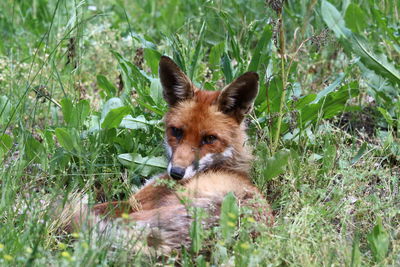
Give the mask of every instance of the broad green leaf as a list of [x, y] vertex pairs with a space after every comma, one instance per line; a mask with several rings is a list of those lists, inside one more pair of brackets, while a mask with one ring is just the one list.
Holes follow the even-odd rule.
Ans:
[[260, 113], [265, 111], [267, 107], [266, 99], [267, 101], [266, 95], [267, 89], [267, 85], [265, 84], [264, 77], [260, 77], [259, 86], [259, 92], [256, 98], [254, 103], [255, 109], [257, 116], [261, 115]]
[[125, 153], [127, 154], [122, 154], [118, 155], [118, 159], [121, 163], [122, 164], [128, 167], [130, 167], [135, 166], [135, 170], [139, 172], [142, 176], [148, 177], [151, 173], [158, 172], [160, 171], [160, 168], [165, 169], [167, 165], [167, 162], [164, 157], [143, 157], [139, 154], [133, 154]]
[[333, 82], [328, 86], [324, 88], [321, 92], [319, 92], [313, 102], [311, 102], [311, 104], [318, 103], [322, 98], [327, 96], [327, 95], [335, 90], [341, 83], [344, 77], [344, 73], [340, 73], [338, 77], [336, 78], [334, 82]]
[[360, 57], [361, 62], [368, 68], [374, 70], [378, 74], [388, 79], [393, 83], [400, 84], [400, 72], [395, 66], [388, 61], [386, 56], [382, 54], [375, 54], [369, 46], [365, 38], [360, 35], [354, 34], [345, 26], [345, 22], [340, 13], [335, 7], [327, 1], [323, 0], [321, 6], [321, 11], [322, 17], [329, 28], [334, 31], [335, 34], [343, 45], [346, 52], [349, 53], [353, 53]]
[[26, 139], [25, 144], [25, 158], [26, 156], [27, 160], [32, 161], [32, 160], [36, 162], [40, 161], [40, 158], [42, 154], [44, 149], [43, 144], [41, 143], [32, 136], [28, 136]]
[[101, 122], [103, 121], [110, 110], [124, 106], [123, 105], [122, 100], [119, 98], [115, 97], [110, 99], [103, 105], [101, 116]]
[[234, 193], [228, 193], [224, 198], [224, 199], [221, 206], [220, 225], [222, 237], [226, 240], [231, 240], [232, 236], [232, 234], [234, 231], [236, 227], [237, 222], [239, 215], [239, 210], [236, 201], [236, 197], [232, 194]]
[[352, 49], [356, 55], [360, 56], [361, 62], [367, 67], [373, 70], [378, 74], [388, 79], [393, 83], [400, 84], [400, 73], [398, 69], [391, 63], [387, 59], [386, 55], [382, 54], [375, 54], [368, 44], [366, 40], [362, 36], [356, 35], [352, 35], [352, 41], [349, 42], [348, 46], [348, 50]]
[[155, 78], [151, 79], [150, 91], [150, 95], [154, 102], [154, 103], [158, 105], [163, 101], [162, 88], [159, 78]]
[[90, 112], [90, 105], [88, 101], [86, 100], [80, 100], [76, 105], [74, 109], [73, 115], [71, 116], [73, 125], [77, 128], [81, 126], [83, 124]]
[[106, 99], [108, 99], [116, 96], [118, 90], [115, 87], [112, 83], [108, 81], [108, 80], [105, 76], [101, 75], [97, 75], [97, 85], [106, 92]]
[[358, 83], [354, 81], [350, 83], [343, 86], [336, 91], [328, 95], [324, 101], [322, 101], [320, 110], [323, 114], [323, 119], [328, 119], [344, 111], [358, 110], [360, 108], [357, 106], [352, 107], [347, 105], [348, 100], [359, 95], [359, 88]]
[[160, 116], [163, 116], [165, 114], [166, 110], [166, 106], [161, 106], [159, 107], [151, 105], [147, 103], [146, 102], [139, 99], [136, 99], [139, 104], [144, 108], [153, 112]]
[[124, 117], [129, 114], [131, 110], [130, 107], [126, 106], [122, 106], [124, 107], [120, 107], [113, 109], [111, 109], [107, 114], [103, 121], [102, 120], [101, 126], [103, 129], [118, 128], [120, 124]]
[[360, 267], [361, 265], [361, 254], [359, 248], [359, 240], [358, 236], [356, 236], [353, 241], [352, 252], [351, 256], [351, 260], [350, 267]]
[[[333, 88], [329, 86], [323, 90], [320, 94], [320, 101], [315, 101], [316, 98], [309, 104], [302, 103], [302, 108], [298, 109], [299, 113], [298, 120], [298, 125], [303, 127], [311, 123], [317, 122], [319, 118], [329, 119], [341, 112], [345, 110], [350, 110], [355, 109], [346, 105], [348, 100], [353, 97], [357, 96], [359, 94], [358, 83], [356, 82], [352, 82], [341, 87], [336, 91], [332, 91], [336, 86]], [[355, 107], [356, 109], [359, 107]]]
[[329, 2], [325, 0], [323, 0], [321, 6], [321, 11], [322, 17], [325, 22], [330, 29], [334, 31], [335, 35], [340, 38], [341, 37], [345, 37], [350, 35], [351, 31], [345, 27], [345, 22], [340, 13], [336, 8], [336, 7]]
[[124, 117], [120, 124], [120, 128], [121, 127], [129, 129], [147, 129], [147, 126], [151, 125], [152, 126], [156, 125], [160, 123], [160, 121], [152, 120], [148, 120], [142, 115], [140, 115], [136, 117], [135, 118], [130, 115], [128, 115]]
[[87, 100], [83, 100], [79, 101], [75, 106], [69, 98], [64, 98], [61, 102], [62, 109], [64, 120], [69, 127], [78, 128], [82, 125], [87, 116], [89, 115], [90, 111], [90, 106], [88, 101]]
[[226, 53], [224, 53], [221, 59], [221, 67], [225, 77], [225, 83], [228, 84], [232, 82], [233, 80], [233, 72], [230, 58], [229, 57]]
[[44, 133], [44, 138], [46, 142], [48, 148], [52, 151], [53, 151], [55, 147], [55, 143], [53, 139], [54, 135], [54, 130], [45, 130]]
[[[261, 37], [257, 44], [256, 48], [255, 49], [251, 60], [248, 69], [248, 71], [257, 71], [259, 67], [261, 58], [262, 58], [262, 52], [265, 46], [270, 42], [272, 35], [272, 30], [270, 25], [267, 25], [264, 29]], [[269, 63], [267, 62], [263, 62], [263, 64], [267, 65]]]
[[364, 12], [358, 5], [354, 3], [350, 3], [347, 8], [346, 10], [345, 17], [346, 26], [353, 32], [358, 33], [362, 33], [365, 29], [367, 26], [367, 18]]
[[144, 51], [144, 58], [146, 62], [146, 63], [150, 68], [154, 76], [158, 76], [158, 67], [161, 56], [161, 54], [156, 50], [149, 48], [145, 48]]
[[311, 103], [316, 99], [317, 95], [315, 94], [309, 94], [302, 97], [295, 102], [295, 105], [296, 109], [301, 109], [305, 107], [307, 105]]
[[275, 177], [283, 173], [285, 170], [288, 163], [289, 157], [291, 152], [287, 150], [283, 150], [278, 152], [273, 156], [267, 159], [265, 164], [264, 173], [263, 171], [265, 181], [269, 181]]
[[212, 47], [209, 55], [209, 59], [208, 61], [210, 65], [211, 68], [214, 69], [218, 68], [220, 64], [221, 58], [224, 52], [225, 48], [225, 44], [224, 42], [220, 42]]
[[10, 135], [4, 134], [0, 136], [0, 150], [4, 153], [8, 152], [11, 148], [13, 144], [13, 139], [9, 136]]
[[69, 125], [70, 125], [72, 121], [73, 109], [73, 105], [72, 101], [68, 98], [63, 98], [61, 101], [62, 111], [64, 120], [68, 126]]
[[395, 121], [387, 110], [381, 107], [377, 107], [378, 110], [382, 115], [386, 121], [390, 126], [394, 126], [393, 125]]
[[123, 118], [120, 124], [120, 128], [121, 127], [129, 129], [147, 129], [147, 121], [143, 115], [141, 115], [135, 118], [131, 115], [129, 114]]
[[68, 151], [73, 151], [76, 146], [74, 140], [73, 136], [65, 129], [63, 128], [56, 128], [55, 130], [55, 134], [57, 138], [58, 141], [63, 148]]
[[267, 87], [266, 89], [267, 101], [266, 105], [267, 104], [266, 108], [270, 113], [268, 114], [272, 114], [278, 112], [279, 110], [280, 99], [283, 91], [282, 90], [282, 81], [280, 77], [276, 76], [271, 79], [268, 89]]
[[393, 101], [396, 101], [390, 96], [398, 94], [394, 86], [390, 83], [385, 78], [381, 76], [376, 74], [373, 70], [368, 69], [362, 62], [358, 61], [357, 64], [361, 71], [361, 75], [367, 84], [372, 90], [367, 90], [367, 93], [371, 95], [375, 100], [379, 106], [389, 106], [393, 105]]
[[389, 235], [384, 228], [382, 224], [381, 218], [378, 218], [377, 223], [374, 227], [372, 231], [372, 232], [367, 235], [367, 239], [374, 258], [375, 262], [379, 263], [380, 262], [385, 258], [388, 252], [390, 240], [389, 239]]
[[164, 157], [143, 157], [139, 154], [135, 154], [125, 153], [126, 154], [122, 154], [118, 155], [118, 158], [121, 163], [126, 166], [131, 166], [132, 164], [133, 163], [141, 165], [165, 169], [167, 166], [167, 162]]

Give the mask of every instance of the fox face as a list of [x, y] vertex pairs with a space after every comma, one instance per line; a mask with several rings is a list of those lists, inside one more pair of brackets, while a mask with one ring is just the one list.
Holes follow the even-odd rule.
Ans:
[[165, 116], [166, 135], [165, 144], [169, 161], [167, 170], [170, 177], [177, 180], [192, 178], [198, 173], [213, 169], [232, 169], [239, 171], [247, 172], [249, 160], [251, 156], [245, 143], [246, 139], [245, 128], [243, 124], [243, 118], [251, 109], [258, 92], [258, 75], [254, 72], [247, 72], [220, 91], [208, 91], [197, 88], [170, 58], [163, 56], [160, 61], [159, 70], [160, 79], [163, 89], [163, 96], [169, 106], [169, 110]]

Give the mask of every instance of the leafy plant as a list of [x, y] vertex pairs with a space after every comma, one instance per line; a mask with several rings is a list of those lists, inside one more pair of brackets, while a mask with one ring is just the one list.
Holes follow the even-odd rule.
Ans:
[[[376, 265], [396, 265], [398, 261], [398, 237], [388, 229], [398, 229], [398, 165], [400, 159], [399, 26], [399, 1], [321, 1], [311, 0], [289, 1], [137, 1], [47, 1], [43, 0], [21, 1], [3, 0], [0, 4], [0, 202], [0, 266], [81, 265], [152, 266], [156, 264], [194, 266], [262, 266], [268, 264], [275, 266]], [[193, 210], [195, 219], [191, 228], [192, 246], [170, 255], [148, 255], [141, 251], [133, 253], [112, 240], [81, 232], [70, 235], [54, 231], [57, 220], [49, 216], [55, 212], [51, 205], [84, 191], [91, 203], [126, 199], [150, 176], [166, 169], [162, 140], [164, 133], [162, 118], [166, 110], [158, 74], [158, 63], [162, 54], [172, 57], [198, 87], [207, 90], [218, 90], [248, 70], [259, 73], [259, 92], [252, 112], [246, 120], [250, 146], [254, 147], [253, 181], [271, 204], [276, 219], [273, 228], [255, 220], [251, 211], [239, 206], [231, 193], [224, 199], [219, 226], [209, 229], [202, 226], [202, 211]]]
[[388, 252], [390, 242], [388, 233], [386, 231], [383, 227], [381, 219], [379, 218], [371, 233], [369, 233], [367, 237], [369, 245], [375, 260], [378, 263], [384, 260]]
[[238, 218], [239, 212], [236, 202], [236, 197], [232, 194], [234, 193], [228, 193], [224, 198], [224, 199], [221, 206], [220, 225], [221, 229], [221, 234], [224, 241], [227, 242], [231, 241], [233, 236], [233, 233], [236, 227], [236, 223]]

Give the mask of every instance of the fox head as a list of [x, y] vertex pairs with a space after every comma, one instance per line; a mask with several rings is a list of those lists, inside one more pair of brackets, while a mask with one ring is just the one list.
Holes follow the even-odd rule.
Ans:
[[254, 72], [248, 72], [239, 77], [220, 91], [207, 91], [198, 89], [169, 57], [162, 56], [159, 65], [159, 75], [163, 90], [163, 96], [169, 106], [169, 110], [165, 116], [166, 135], [165, 142], [169, 162], [167, 170], [170, 177], [178, 180], [191, 178], [200, 172], [212, 169], [234, 169], [238, 171], [247, 172], [249, 167], [250, 155], [245, 144], [246, 140], [245, 128], [242, 122], [244, 117], [251, 109], [258, 92], [258, 75]]

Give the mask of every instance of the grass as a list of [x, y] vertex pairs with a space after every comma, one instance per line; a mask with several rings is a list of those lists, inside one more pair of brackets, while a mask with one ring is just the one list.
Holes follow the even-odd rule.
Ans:
[[[400, 158], [399, 5], [393, 1], [289, 1], [280, 9], [280, 1], [102, 1], [34, 0], [29, 2], [4, 0], [0, 5], [0, 136], [0, 264], [13, 266], [72, 265], [162, 265], [311, 266], [375, 266], [398, 265], [400, 261], [400, 198], [399, 194]], [[67, 234], [60, 231], [51, 203], [61, 203], [77, 192], [85, 190], [91, 203], [124, 199], [137, 190], [147, 177], [164, 171], [162, 117], [167, 107], [160, 93], [157, 65], [161, 54], [170, 55], [200, 87], [213, 90], [248, 70], [257, 71], [261, 78], [260, 93], [248, 122], [248, 131], [255, 155], [253, 179], [272, 205], [277, 220], [272, 228], [254, 221], [245, 209], [229, 238], [221, 234], [227, 226], [223, 225], [207, 230], [200, 228], [191, 231], [193, 246], [169, 256], [132, 253], [114, 239], [85, 232]], [[255, 229], [261, 234], [251, 237]], [[279, 16], [284, 22], [280, 27]]]

